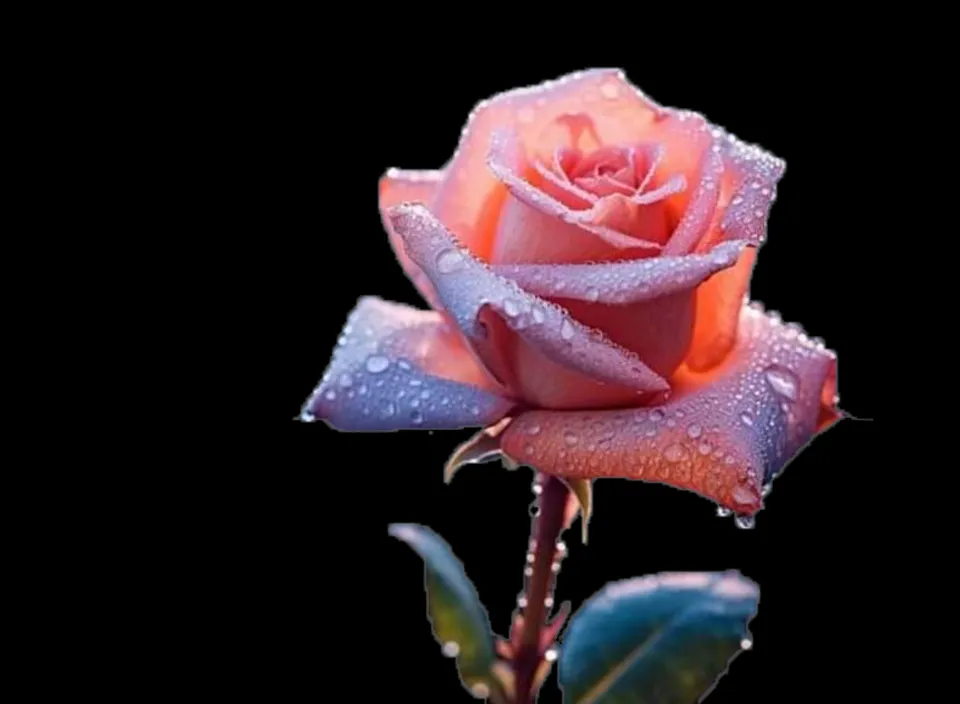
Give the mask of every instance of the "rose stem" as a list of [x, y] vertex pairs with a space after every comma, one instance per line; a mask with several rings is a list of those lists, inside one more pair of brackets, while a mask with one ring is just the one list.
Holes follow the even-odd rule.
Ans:
[[555, 578], [552, 567], [558, 551], [557, 542], [562, 531], [566, 509], [568, 490], [564, 483], [550, 475], [538, 474], [540, 492], [537, 503], [539, 510], [531, 531], [533, 561], [527, 565], [532, 568], [525, 593], [526, 605], [522, 610], [523, 620], [520, 638], [513, 662], [516, 686], [516, 704], [532, 704], [536, 693], [531, 691], [535, 675], [544, 653], [540, 652], [540, 637], [548, 611], [545, 600], [552, 594]]

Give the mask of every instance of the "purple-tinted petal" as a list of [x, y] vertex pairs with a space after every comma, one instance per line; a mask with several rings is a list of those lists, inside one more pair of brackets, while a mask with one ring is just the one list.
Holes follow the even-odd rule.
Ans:
[[514, 281], [530, 293], [549, 298], [563, 298], [611, 304], [626, 304], [651, 300], [673, 293], [693, 288], [714, 273], [731, 266], [736, 260], [746, 243], [740, 242], [725, 242], [706, 254], [670, 257], [663, 257], [594, 264], [537, 264], [497, 265], [492, 268], [498, 274]]
[[388, 214], [397, 233], [403, 238], [408, 254], [429, 277], [444, 306], [490, 368], [496, 368], [496, 362], [488, 356], [504, 349], [490, 350], [487, 345], [488, 327], [480, 323], [483, 310], [492, 310], [505, 322], [513, 333], [555, 363], [595, 381], [613, 384], [641, 393], [665, 390], [669, 386], [634, 354], [613, 343], [602, 334], [571, 318], [567, 311], [525, 291], [513, 282], [499, 275], [460, 246], [450, 231], [422, 205], [401, 205]]
[[301, 418], [305, 420], [325, 420], [335, 429], [349, 431], [388, 431], [406, 429], [446, 429], [485, 426], [502, 418], [512, 408], [513, 402], [497, 394], [482, 368], [474, 360], [456, 332], [438, 312], [420, 310], [372, 297], [364, 297], [350, 314], [323, 378], [305, 405]]
[[720, 224], [723, 239], [741, 239], [757, 245], [763, 242], [770, 208], [776, 196], [776, 185], [784, 173], [786, 162], [757, 146], [746, 143], [716, 127], [712, 133], [716, 141], [714, 149], [719, 149], [724, 161], [724, 200], [729, 199]]
[[722, 366], [705, 374], [679, 372], [675, 377], [674, 395], [663, 405], [631, 410], [587, 411], [533, 411], [517, 416], [501, 435], [501, 450], [515, 461], [563, 478], [619, 477], [659, 482], [694, 491], [742, 515], [752, 515], [762, 508], [763, 486], [825, 426], [823, 419], [834, 410], [836, 363], [834, 354], [808, 339], [796, 326], [782, 324], [778, 318], [752, 307], [743, 307], [737, 346]]

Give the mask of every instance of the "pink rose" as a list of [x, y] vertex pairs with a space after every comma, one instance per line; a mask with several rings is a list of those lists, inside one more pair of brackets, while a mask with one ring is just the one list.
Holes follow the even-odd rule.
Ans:
[[530, 88], [511, 91], [479, 104], [470, 117], [455, 155], [442, 171], [389, 171], [380, 183], [380, 208], [398, 261], [434, 310], [424, 311], [374, 298], [362, 298], [349, 320], [323, 380], [305, 406], [305, 418], [319, 417], [341, 431], [487, 427], [474, 444], [562, 478], [622, 477], [662, 482], [695, 491], [742, 516], [760, 510], [764, 486], [814, 435], [840, 417], [835, 404], [836, 356], [792, 326], [744, 301], [783, 161], [722, 131], [697, 114], [658, 106], [632, 86], [618, 70], [591, 70]]

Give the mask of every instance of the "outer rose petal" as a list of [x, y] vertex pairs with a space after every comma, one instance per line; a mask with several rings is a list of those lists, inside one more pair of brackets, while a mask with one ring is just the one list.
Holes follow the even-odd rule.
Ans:
[[503, 187], [486, 167], [487, 153], [494, 131], [505, 128], [517, 131], [523, 146], [536, 144], [548, 150], [554, 145], [541, 143], [549, 127], [559, 116], [586, 112], [590, 115], [599, 137], [606, 144], [634, 143], [644, 134], [660, 113], [660, 108], [627, 82], [622, 72], [614, 69], [596, 69], [568, 75], [533, 87], [515, 89], [481, 102], [472, 112], [464, 129], [455, 155], [446, 167], [447, 177], [437, 194], [432, 209], [439, 219], [450, 227], [465, 246], [482, 260], [489, 261], [492, 245], [493, 228], [483, 212], [503, 197]]
[[657, 258], [596, 264], [498, 266], [495, 270], [520, 284], [527, 291], [553, 299], [565, 299], [564, 304], [579, 320], [604, 331], [617, 343], [637, 353], [644, 362], [662, 376], [668, 377], [687, 356], [697, 324], [702, 326], [707, 336], [712, 330], [697, 321], [699, 314], [696, 287], [713, 274], [732, 265], [745, 244], [741, 242], [722, 243], [708, 254]]
[[302, 417], [306, 420], [322, 419], [341, 431], [387, 431], [405, 429], [445, 429], [484, 426], [501, 419], [513, 406], [513, 402], [491, 391], [484, 372], [473, 359], [455, 331], [438, 312], [419, 310], [373, 297], [365, 297], [360, 300], [348, 319], [331, 362], [320, 383], [304, 406]]
[[788, 326], [752, 307], [741, 309], [739, 344], [723, 366], [707, 374], [677, 373], [677, 392], [668, 403], [654, 408], [584, 412], [531, 411], [516, 418], [501, 435], [501, 449], [514, 460], [558, 476], [574, 478], [619, 477], [659, 482], [694, 491], [742, 515], [752, 515], [762, 508], [762, 487], [816, 434], [824, 403], [832, 411], [834, 398], [823, 399], [823, 391], [835, 387], [835, 355], [813, 343], [794, 326]]
[[[607, 383], [635, 398], [638, 393], [659, 392], [669, 388], [667, 383], [650, 369], [634, 354], [612, 343], [598, 331], [588, 328], [570, 317], [567, 311], [524, 291], [514, 283], [498, 275], [459, 246], [451, 232], [422, 205], [402, 205], [390, 211], [389, 216], [396, 231], [404, 240], [407, 252], [431, 280], [445, 309], [449, 312], [487, 366], [504, 382], [534, 384], [534, 378], [548, 375], [550, 384], [561, 396], [551, 400], [552, 404], [565, 403], [575, 406], [596, 401], [596, 386]], [[588, 386], [581, 388], [569, 387], [570, 395], [565, 395], [565, 382], [536, 364], [529, 367], [522, 361], [534, 359], [522, 354], [531, 350]], [[538, 404], [542, 400], [525, 396], [524, 400]], [[507, 323], [510, 329], [494, 325], [498, 320]], [[512, 374], [503, 373], [504, 367], [512, 367]]]
[[428, 303], [436, 309], [436, 295], [428, 279], [406, 254], [401, 240], [393, 231], [386, 214], [387, 209], [404, 202], [422, 202], [429, 207], [444, 176], [444, 172], [439, 170], [412, 171], [396, 169], [390, 169], [381, 179], [379, 185], [379, 208], [384, 226], [387, 231], [392, 249], [405, 273]]

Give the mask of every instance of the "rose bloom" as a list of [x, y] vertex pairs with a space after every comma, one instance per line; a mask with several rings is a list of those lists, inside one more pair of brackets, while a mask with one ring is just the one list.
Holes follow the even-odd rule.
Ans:
[[371, 297], [361, 299], [348, 320], [323, 380], [308, 400], [303, 415], [348, 432], [483, 427], [473, 444], [486, 456], [500, 455], [569, 481], [619, 477], [660, 482], [691, 490], [744, 517], [757, 513], [771, 478], [817, 433], [837, 420], [835, 355], [794, 327], [746, 300], [749, 281], [785, 162], [709, 123], [699, 114], [657, 106], [616, 70], [590, 70], [532, 87], [514, 90], [480, 103], [470, 116], [454, 156], [441, 171], [388, 171], [380, 183], [379, 204], [389, 238], [400, 264], [433, 310], [421, 310]]

